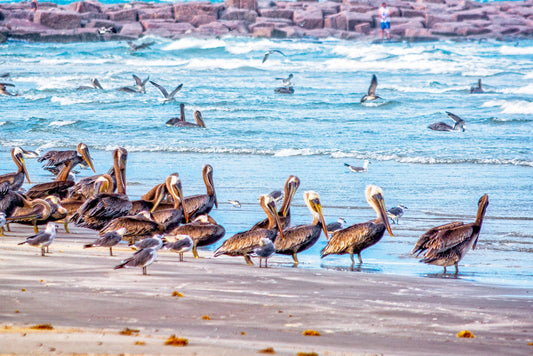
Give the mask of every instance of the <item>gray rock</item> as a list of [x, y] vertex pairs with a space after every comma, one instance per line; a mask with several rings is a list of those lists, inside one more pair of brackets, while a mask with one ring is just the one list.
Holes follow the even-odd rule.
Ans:
[[51, 10], [40, 10], [36, 11], [34, 15], [33, 22], [54, 29], [72, 29], [81, 27], [81, 20], [80, 16], [77, 12], [69, 11], [62, 11], [53, 9]]

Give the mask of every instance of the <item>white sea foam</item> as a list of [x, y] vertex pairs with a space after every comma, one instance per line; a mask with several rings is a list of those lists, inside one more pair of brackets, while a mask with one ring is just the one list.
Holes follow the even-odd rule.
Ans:
[[500, 47], [499, 51], [501, 54], [508, 55], [533, 55], [533, 46], [527, 46], [523, 47], [519, 45], [520, 46], [504, 46]]
[[185, 37], [172, 42], [163, 47], [163, 50], [167, 51], [171, 51], [189, 49], [194, 48], [205, 49], [220, 48], [224, 48], [226, 45], [224, 41], [219, 39], [208, 39], [189, 37]]
[[522, 94], [533, 95], [533, 84], [528, 84], [527, 86], [514, 88], [506, 88], [501, 90], [502, 93], [509, 94]]
[[501, 112], [507, 114], [533, 114], [533, 102], [518, 100], [514, 101], [496, 100], [491, 100], [483, 103], [482, 107], [499, 107], [502, 109]]
[[0, 121], [0, 126], [2, 126], [6, 124], [8, 122], [6, 121]]
[[56, 103], [58, 103], [63, 106], [73, 105], [78, 104], [89, 103], [92, 101], [90, 100], [82, 98], [66, 97], [64, 97], [52, 96], [51, 101], [51, 102]]
[[53, 121], [48, 125], [51, 126], [57, 126], [59, 127], [64, 126], [71, 125], [77, 122], [73, 120], [68, 120], [66, 121]]

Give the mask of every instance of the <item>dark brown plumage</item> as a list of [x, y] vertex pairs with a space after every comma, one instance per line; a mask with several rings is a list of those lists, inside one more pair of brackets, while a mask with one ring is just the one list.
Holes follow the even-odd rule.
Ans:
[[306, 250], [315, 244], [319, 238], [322, 230], [324, 231], [327, 239], [329, 238], [327, 233], [319, 197], [317, 193], [313, 191], [308, 191], [304, 193], [304, 201], [309, 209], [313, 216], [313, 220], [311, 224], [294, 226], [283, 229], [284, 239], [278, 238], [274, 241], [274, 245], [278, 254], [292, 255], [294, 262], [294, 266], [298, 265], [297, 253]]
[[444, 267], [444, 273], [446, 273], [446, 266], [455, 265], [455, 273], [458, 274], [458, 264], [470, 248], [475, 249], [485, 214], [489, 203], [488, 195], [484, 194], [479, 200], [478, 205], [478, 209], [475, 222], [467, 224], [458, 221], [432, 228], [422, 235], [416, 243], [411, 254], [419, 255], [424, 252], [424, 257], [420, 262], [436, 265]]
[[187, 215], [189, 219], [193, 219], [199, 215], [208, 214], [212, 209], [214, 204], [218, 209], [218, 204], [216, 196], [215, 189], [213, 181], [213, 169], [211, 165], [207, 164], [203, 166], [202, 175], [204, 182], [206, 186], [207, 194], [202, 194], [198, 195], [188, 196], [184, 198], [184, 205]]
[[280, 225], [274, 201], [269, 195], [261, 195], [259, 202], [268, 217], [269, 225], [265, 228], [261, 228], [247, 231], [235, 234], [223, 243], [215, 252], [214, 258], [223, 254], [231, 256], [243, 256], [247, 264], [253, 265], [249, 255], [254, 249], [260, 246], [260, 242], [262, 238], [267, 238], [273, 241], [276, 237], [278, 229], [283, 239], [284, 237]]
[[88, 164], [91, 169], [95, 172], [94, 166], [87, 146], [83, 143], [79, 143], [76, 150], [72, 150], [60, 151], [55, 150], [49, 151], [39, 158], [38, 159], [39, 162], [48, 161], [43, 165], [46, 167], [54, 167], [60, 171], [69, 159], [72, 163], [72, 167], [74, 167], [80, 163], [84, 162]]
[[365, 196], [368, 203], [376, 212], [377, 218], [368, 222], [356, 224], [337, 231], [333, 233], [328, 243], [321, 252], [321, 258], [331, 254], [349, 254], [352, 262], [352, 267], [355, 263], [353, 255], [357, 253], [360, 263], [362, 263], [361, 255], [361, 251], [375, 244], [380, 241], [386, 229], [392, 237], [393, 235], [391, 230], [384, 203], [382, 189], [376, 186], [370, 185], [365, 188]]
[[191, 222], [180, 226], [167, 233], [171, 236], [176, 235], [187, 235], [191, 237], [193, 241], [193, 247], [192, 251], [195, 258], [199, 258], [197, 250], [197, 246], [207, 246], [215, 243], [221, 239], [225, 234], [225, 230], [223, 226], [219, 225], [208, 215], [200, 215]]
[[26, 168], [22, 150], [20, 147], [16, 147], [11, 150], [11, 156], [18, 168], [17, 172], [9, 173], [0, 175], [0, 184], [5, 182], [9, 183], [11, 189], [16, 191], [20, 189], [24, 181], [24, 177], [26, 177], [28, 183], [31, 183], [29, 177], [28, 173]]
[[35, 185], [30, 188], [25, 194], [29, 199], [43, 198], [47, 196], [53, 195], [59, 198], [59, 199], [63, 199], [67, 197], [69, 193], [68, 189], [73, 186], [75, 182], [69, 179], [69, 174], [73, 166], [72, 161], [66, 160], [64, 165], [60, 173], [56, 177], [54, 181]]

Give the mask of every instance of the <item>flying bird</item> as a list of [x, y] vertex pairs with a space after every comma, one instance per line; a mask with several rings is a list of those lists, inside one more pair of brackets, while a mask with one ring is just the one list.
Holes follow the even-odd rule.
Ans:
[[237, 208], [240, 208], [241, 207], [241, 203], [237, 200], [228, 200], [229, 203], [233, 206]]
[[453, 127], [443, 122], [438, 122], [434, 123], [427, 127], [429, 128], [436, 131], [460, 131], [464, 132], [465, 130], [465, 121], [458, 116], [450, 112], [446, 111], [446, 113], [451, 119], [455, 121], [455, 123]]
[[368, 91], [368, 93], [361, 98], [361, 103], [367, 102], [368, 101], [372, 101], [381, 98], [375, 94], [378, 83], [377, 78], [375, 74], [373, 74], [370, 85]]
[[287, 56], [284, 53], [279, 50], [270, 50], [268, 51], [264, 54], [264, 56], [262, 62], [263, 63], [268, 59], [270, 55], [274, 53], [278, 53], [284, 56]]
[[165, 98], [164, 103], [175, 101], [175, 97], [174, 99], [175, 94], [181, 90], [183, 85], [182, 83], [180, 84], [169, 94], [165, 88], [158, 84], [153, 81], [150, 81], [150, 83], [159, 89]]
[[129, 41], [127, 42], [131, 51], [136, 51], [147, 48], [151, 46], [156, 43], [154, 41], [150, 42], [147, 42], [139, 44], [138, 45], [131, 41]]

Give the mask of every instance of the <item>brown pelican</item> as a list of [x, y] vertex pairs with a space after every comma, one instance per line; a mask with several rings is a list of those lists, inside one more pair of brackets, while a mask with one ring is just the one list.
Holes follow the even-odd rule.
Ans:
[[476, 86], [472, 86], [470, 89], [470, 93], [483, 93], [484, 91], [482, 87], [482, 80], [480, 79], [478, 79], [478, 85]]
[[[284, 199], [283, 203], [278, 212], [281, 228], [284, 229], [290, 225], [290, 205], [295, 194], [300, 184], [300, 181], [298, 177], [291, 175], [286, 181], [284, 187]], [[253, 225], [252, 229], [265, 228], [269, 222], [267, 218]], [[272, 193], [278, 192], [276, 191], [269, 194], [272, 198]], [[276, 200], [275, 198], [272, 199]]]
[[146, 90], [145, 86], [149, 79], [149, 75], [145, 80], [141, 80], [137, 75], [133, 74], [132, 75], [135, 82], [135, 85], [132, 87], [126, 86], [128, 87], [123, 87], [116, 89], [119, 91], [137, 93], [146, 93]]
[[164, 102], [162, 103], [164, 104], [171, 101], [175, 101], [175, 99], [174, 97], [176, 93], [180, 91], [183, 85], [184, 84], [180, 84], [169, 94], [165, 88], [158, 84], [152, 81], [150, 81], [150, 83], [159, 89], [165, 98]]
[[52, 221], [60, 220], [66, 217], [67, 213], [66, 209], [61, 206], [57, 197], [53, 196], [49, 196], [44, 199], [36, 199], [29, 201], [29, 206], [20, 207], [15, 210], [7, 219], [8, 222], [21, 223], [19, 224], [33, 225], [36, 233], [38, 232], [38, 225], [42, 225]]
[[288, 86], [290, 87], [279, 87], [274, 90], [276, 93], [281, 94], [293, 94], [294, 92], [294, 87], [292, 86]]
[[355, 263], [354, 258], [354, 253], [358, 254], [359, 262], [362, 264], [361, 251], [375, 244], [380, 241], [384, 234], [385, 230], [389, 231], [390, 236], [393, 236], [386, 213], [383, 197], [383, 193], [381, 188], [373, 185], [368, 185], [365, 190], [365, 196], [368, 203], [376, 211], [377, 219], [366, 222], [353, 225], [333, 233], [328, 243], [321, 252], [321, 258], [331, 254], [349, 254], [352, 262], [352, 267]]
[[112, 247], [120, 243], [126, 231], [125, 227], [120, 229], [106, 233], [93, 242], [88, 244], [84, 244], [84, 248], [99, 247], [109, 247], [110, 256], [113, 256]]
[[58, 174], [53, 182], [49, 182], [35, 185], [30, 188], [25, 194], [29, 199], [43, 198], [47, 196], [52, 195], [56, 196], [61, 199], [66, 198], [69, 193], [68, 189], [76, 183], [68, 178], [73, 165], [71, 160], [67, 160], [64, 164], [63, 168], [59, 174]]
[[136, 215], [128, 215], [115, 218], [110, 221], [99, 231], [99, 235], [102, 236], [106, 233], [111, 231], [115, 231], [121, 228], [126, 228], [126, 231], [124, 235], [124, 239], [132, 243], [140, 239], [151, 237], [155, 234], [160, 234], [164, 232], [165, 226], [151, 219], [150, 213], [146, 211], [142, 211]]
[[380, 99], [380, 97], [375, 94], [378, 83], [377, 78], [375, 74], [373, 74], [370, 85], [368, 91], [368, 93], [362, 97], [360, 102], [363, 103], [369, 101], [374, 101], [372, 100]]
[[253, 257], [258, 257], [260, 263], [259, 267], [261, 268], [262, 260], [265, 259], [265, 268], [268, 268], [267, 261], [268, 263], [268, 258], [270, 258], [276, 251], [274, 244], [270, 239], [266, 238], [261, 238], [261, 239], [258, 246], [252, 250], [251, 255]]
[[147, 48], [151, 46], [155, 43], [154, 41], [141, 43], [142, 44], [135, 44], [134, 42], [130, 41], [127, 42], [129, 46], [131, 51], [136, 51]]
[[455, 265], [455, 274], [458, 274], [458, 264], [470, 248], [475, 249], [477, 243], [485, 213], [489, 203], [488, 195], [486, 194], [479, 199], [478, 205], [478, 209], [475, 222], [467, 224], [457, 221], [430, 229], [419, 238], [414, 247], [411, 253], [418, 255], [424, 252], [424, 257], [420, 262], [436, 265], [444, 267], [444, 274], [447, 266]]
[[407, 207], [401, 204], [397, 206], [389, 209], [388, 211], [387, 209], [387, 214], [392, 221], [394, 223], [398, 224], [399, 220], [399, 218], [403, 216], [404, 212], [405, 209], [409, 209]]
[[45, 257], [45, 250], [54, 240], [56, 235], [56, 231], [57, 225], [52, 222], [48, 222], [45, 230], [29, 237], [24, 241], [17, 245], [27, 244], [41, 248], [41, 255]]
[[311, 224], [307, 225], [300, 225], [283, 229], [284, 239], [277, 238], [274, 242], [277, 254], [292, 255], [295, 267], [298, 263], [297, 254], [298, 253], [307, 249], [314, 245], [319, 238], [322, 229], [326, 235], [326, 239], [329, 239], [325, 224], [321, 205], [318, 194], [313, 191], [308, 191], [304, 193], [304, 201], [309, 209], [313, 216], [313, 220]]
[[92, 86], [80, 86], [75, 90], [79, 90], [96, 89], [103, 90], [103, 88], [97, 78], [90, 78]]
[[22, 194], [15, 190], [11, 189], [9, 182], [2, 182], [0, 185], [0, 212], [4, 213], [7, 218], [14, 212], [16, 208], [21, 207], [30, 207], [31, 205], [30, 201], [23, 196]]
[[446, 113], [449, 117], [455, 121], [455, 123], [453, 127], [443, 122], [438, 122], [434, 123], [427, 127], [429, 128], [436, 131], [460, 131], [464, 132], [465, 130], [465, 121], [458, 116], [450, 112], [446, 112]]
[[223, 254], [231, 256], [243, 256], [247, 264], [253, 265], [249, 255], [259, 244], [262, 238], [267, 238], [272, 241], [276, 240], [277, 230], [279, 230], [281, 237], [284, 238], [276, 208], [274, 201], [269, 195], [261, 195], [259, 201], [261, 206], [267, 215], [269, 223], [266, 228], [260, 228], [235, 234], [227, 240], [214, 252], [214, 258]]
[[277, 49], [273, 50], [269, 50], [265, 53], [263, 57], [262, 62], [263, 63], [269, 58], [270, 54], [277, 53], [282, 54], [280, 55], [287, 56], [284, 53], [279, 50], [275, 50]]
[[142, 267], [143, 275], [147, 275], [147, 266], [152, 264], [156, 260], [157, 256], [157, 248], [147, 248], [135, 252], [132, 256], [124, 260], [118, 265], [113, 268], [116, 269], [132, 267]]
[[363, 165], [363, 167], [354, 166], [347, 163], [344, 163], [344, 166], [348, 167], [350, 170], [350, 171], [359, 173], [362, 172], [367, 172], [368, 170], [368, 164], [370, 163], [369, 160], [364, 160]]
[[175, 126], [177, 123], [186, 121], [185, 114], [184, 106], [185, 107], [184, 103], [180, 103], [180, 117], [172, 118], [166, 122], [166, 125], [169, 126]]
[[343, 229], [346, 222], [346, 220], [342, 217], [338, 217], [340, 218], [336, 222], [328, 224], [327, 223], [326, 230], [329, 233], [327, 234], [331, 234], [336, 231], [339, 230]]
[[[188, 223], [189, 219], [187, 212], [183, 210], [182, 202], [184, 201], [181, 183], [177, 173], [174, 173], [169, 176], [166, 181], [166, 189], [172, 197], [174, 201], [174, 205], [172, 208], [155, 210], [152, 214], [153, 216], [153, 220], [165, 226], [165, 231], [169, 231], [178, 226], [183, 221]], [[153, 208], [153, 209], [157, 208], [157, 205]]]
[[211, 211], [214, 204], [218, 209], [218, 204], [216, 196], [215, 189], [213, 181], [213, 169], [211, 165], [207, 164], [202, 167], [202, 176], [207, 190], [207, 194], [203, 194], [190, 196], [184, 198], [184, 207], [187, 215], [189, 219], [194, 219], [197, 215], [207, 214]]
[[7, 182], [12, 190], [19, 190], [24, 182], [24, 176], [30, 184], [30, 181], [29, 177], [24, 160], [22, 150], [18, 147], [16, 147], [11, 150], [11, 156], [18, 168], [17, 172], [0, 175], [0, 183]]
[[191, 237], [186, 235], [174, 235], [175, 241], [171, 242], [166, 242], [163, 247], [171, 250], [179, 254], [179, 258], [180, 262], [183, 262], [183, 254], [188, 251], [190, 251], [193, 247], [194, 243]]
[[38, 162], [48, 161], [44, 165], [44, 167], [54, 167], [61, 170], [65, 164], [68, 160], [72, 161], [72, 167], [84, 162], [88, 164], [94, 173], [95, 171], [88, 147], [84, 143], [79, 143], [76, 150], [59, 151], [55, 150], [49, 151], [39, 158]]
[[175, 122], [171, 125], [170, 126], [168, 121], [167, 126], [189, 127], [197, 127], [204, 128], [206, 127], [200, 111], [196, 110], [193, 115], [196, 123], [192, 123], [184, 120], [179, 120]]
[[19, 96], [19, 94], [15, 94], [8, 91], [6, 87], [15, 87], [15, 85], [10, 83], [6, 83], [0, 82], [0, 95], [15, 96]]
[[195, 258], [199, 258], [197, 251], [197, 246], [207, 246], [215, 243], [221, 239], [225, 234], [224, 226], [218, 225], [209, 215], [205, 214], [197, 217], [191, 222], [180, 226], [171, 231], [168, 232], [167, 236], [180, 235], [187, 235], [191, 237], [193, 241], [192, 251]]
[[116, 149], [113, 154], [114, 170], [117, 182], [117, 193], [101, 193], [96, 195], [92, 198], [87, 199], [85, 202], [71, 218], [77, 226], [86, 227], [92, 229], [100, 230], [109, 222], [115, 218], [129, 214], [132, 207], [132, 203], [126, 194], [125, 175], [126, 156], [124, 156], [124, 151], [120, 149]]

